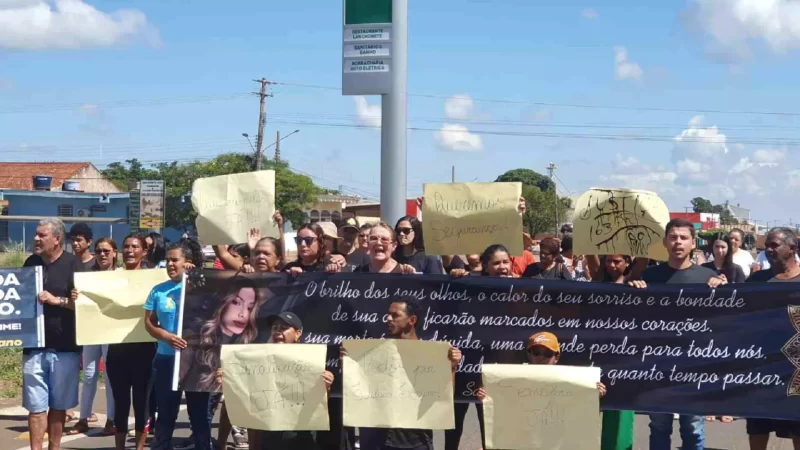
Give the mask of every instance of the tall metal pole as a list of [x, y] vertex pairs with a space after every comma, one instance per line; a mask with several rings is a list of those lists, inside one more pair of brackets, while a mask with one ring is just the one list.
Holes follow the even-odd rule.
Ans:
[[393, 224], [406, 214], [407, 178], [407, 80], [408, 58], [408, 0], [392, 0], [392, 32], [393, 36], [391, 50], [391, 93], [382, 95], [381, 160], [381, 216], [383, 221]]

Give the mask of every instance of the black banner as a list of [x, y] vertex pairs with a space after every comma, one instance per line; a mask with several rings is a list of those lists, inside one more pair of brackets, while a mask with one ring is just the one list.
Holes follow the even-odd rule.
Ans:
[[35, 348], [45, 345], [42, 307], [37, 298], [42, 282], [41, 269], [33, 267], [26, 267], [22, 268], [10, 268], [0, 269], [0, 347], [12, 347]]
[[[293, 310], [304, 322], [303, 342], [329, 344], [329, 366], [338, 366], [338, 343], [347, 338], [383, 338], [386, 331], [384, 317], [392, 300], [408, 296], [418, 299], [422, 307], [417, 332], [422, 339], [447, 340], [465, 353], [456, 380], [457, 401], [474, 401], [483, 363], [525, 363], [527, 338], [535, 332], [550, 331], [558, 336], [562, 347], [561, 365], [600, 366], [609, 393], [602, 403], [602, 409], [790, 419], [800, 419], [800, 291], [790, 283], [732, 285], [714, 291], [703, 285], [661, 285], [639, 290], [622, 285], [476, 277], [455, 279], [444, 276], [341, 274], [305, 274], [295, 279], [285, 275], [236, 275], [229, 272], [206, 271], [206, 287], [192, 290], [186, 297], [183, 334], [190, 346], [181, 359], [181, 386], [188, 390], [213, 390], [219, 387], [196, 381], [215, 371], [220, 343], [268, 342], [269, 334], [265, 318], [284, 310]], [[239, 298], [251, 302], [252, 312], [245, 318], [251, 326], [241, 328], [241, 321], [229, 331], [222, 324]]]

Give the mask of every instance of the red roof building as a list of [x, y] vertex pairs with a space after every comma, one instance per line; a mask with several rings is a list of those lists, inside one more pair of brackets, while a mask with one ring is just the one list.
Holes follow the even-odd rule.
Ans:
[[34, 176], [44, 175], [52, 177], [50, 190], [57, 191], [61, 190], [64, 182], [69, 181], [75, 181], [79, 183], [79, 190], [85, 192], [108, 193], [117, 193], [124, 192], [104, 176], [98, 169], [88, 162], [0, 162], [0, 189], [13, 190], [34, 190], [33, 180]]

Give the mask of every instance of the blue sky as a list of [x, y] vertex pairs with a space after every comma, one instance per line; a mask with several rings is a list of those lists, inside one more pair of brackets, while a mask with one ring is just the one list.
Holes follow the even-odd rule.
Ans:
[[[448, 182], [454, 164], [458, 181], [489, 181], [509, 169], [524, 167], [543, 172], [550, 161], [557, 163], [561, 191], [577, 194], [592, 186], [624, 186], [658, 191], [673, 210], [683, 210], [694, 195], [748, 206], [757, 221], [800, 221], [786, 205], [800, 186], [800, 159], [796, 149], [798, 115], [751, 114], [755, 112], [800, 112], [796, 82], [800, 41], [800, 7], [788, 0], [689, 0], [685, 2], [482, 0], [410, 1], [409, 123], [408, 156], [409, 196], [421, 194], [422, 182]], [[208, 2], [92, 0], [0, 0], [0, 160], [88, 160], [99, 166], [133, 157], [150, 162], [211, 157], [225, 151], [249, 151], [249, 145], [240, 133], [256, 134], [258, 106], [253, 79], [263, 77], [286, 84], [275, 86], [267, 104], [266, 144], [274, 140], [275, 132], [301, 131], [282, 142], [282, 155], [296, 169], [312, 175], [319, 184], [366, 196], [379, 194], [380, 132], [354, 126], [374, 123], [380, 99], [344, 97], [336, 89], [341, 83], [341, 2], [317, 0], [302, 2]]]

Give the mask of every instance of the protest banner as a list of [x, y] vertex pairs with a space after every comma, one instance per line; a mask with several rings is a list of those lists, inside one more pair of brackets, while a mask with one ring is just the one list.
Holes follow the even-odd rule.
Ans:
[[533, 449], [563, 450], [600, 448], [601, 422], [599, 411], [599, 393], [596, 385], [600, 380], [600, 369], [595, 367], [578, 367], [554, 365], [485, 364], [482, 369], [482, 384], [486, 392], [486, 398], [483, 403], [486, 441], [486, 449], [522, 450]]
[[322, 375], [325, 369], [326, 346], [321, 345], [289, 344], [254, 344], [250, 345], [223, 345], [221, 349], [221, 360], [223, 371], [223, 392], [228, 415], [233, 425], [253, 429], [275, 431], [329, 430], [327, 391]]
[[[143, 306], [153, 288], [157, 285], [169, 280], [166, 269], [152, 269], [150, 270], [132, 270], [81, 272], [75, 274], [75, 288], [80, 293], [75, 303], [76, 341], [78, 345], [98, 345], [124, 343], [151, 342], [156, 341], [145, 329]], [[176, 306], [181, 299], [174, 299]]]
[[522, 237], [523, 229], [522, 220], [518, 210], [522, 187], [521, 183], [501, 183], [472, 183], [424, 184], [423, 215], [426, 219], [422, 222], [426, 253], [433, 255], [450, 255], [479, 254], [490, 245], [499, 244], [506, 246], [512, 255], [522, 255]]
[[418, 429], [454, 429], [453, 382], [451, 364], [448, 358], [449, 344], [445, 342], [430, 342], [415, 340], [369, 340], [347, 340], [341, 343], [347, 354], [343, 358], [343, 406], [344, 425], [356, 427]]
[[41, 267], [26, 267], [22, 268], [0, 269], [0, 347], [34, 348], [45, 346], [43, 308], [38, 299], [38, 295], [42, 288], [43, 281]]
[[191, 201], [194, 209], [198, 215], [195, 222], [200, 240], [209, 245], [231, 245], [247, 242], [249, 229], [258, 228], [263, 236], [277, 237], [279, 231], [273, 219], [275, 211], [275, 172], [271, 170], [252, 172], [197, 179], [193, 182]]
[[[533, 332], [545, 330], [555, 333], [561, 342], [561, 365], [600, 367], [608, 392], [603, 402], [603, 409], [705, 415], [726, 415], [800, 420], [800, 409], [796, 408], [800, 389], [800, 365], [800, 308], [796, 288], [783, 283], [732, 285], [713, 290], [704, 285], [660, 285], [638, 290], [623, 285], [483, 277], [411, 276], [372, 274], [306, 274], [293, 278], [285, 274], [256, 274], [232, 278], [233, 272], [205, 271], [206, 286], [187, 296], [185, 333], [191, 332], [186, 353], [202, 353], [221, 344], [210, 328], [202, 341], [190, 323], [204, 323], [221, 310], [219, 300], [208, 300], [243, 288], [243, 279], [254, 287], [239, 294], [263, 305], [248, 315], [254, 329], [237, 328], [242, 332], [222, 339], [237, 342], [268, 342], [270, 332], [263, 318], [290, 309], [304, 321], [303, 343], [328, 344], [328, 367], [336, 372], [339, 344], [346, 339], [382, 338], [388, 332], [384, 322], [391, 300], [408, 295], [420, 300], [418, 335], [423, 340], [448, 341], [465, 354], [456, 376], [456, 401], [474, 401], [483, 363], [517, 364], [526, 361], [526, 341]], [[189, 373], [199, 361], [215, 362], [213, 357], [182, 360], [180, 371]], [[211, 390], [187, 382], [187, 390]], [[219, 362], [202, 370], [207, 374], [219, 367]]]
[[573, 252], [578, 255], [600, 255], [617, 254], [641, 257], [662, 261], [667, 260], [667, 253], [663, 243], [665, 226], [670, 220], [669, 211], [663, 200], [655, 193], [646, 191], [616, 188], [592, 188], [579, 197], [575, 206], [573, 244]]

